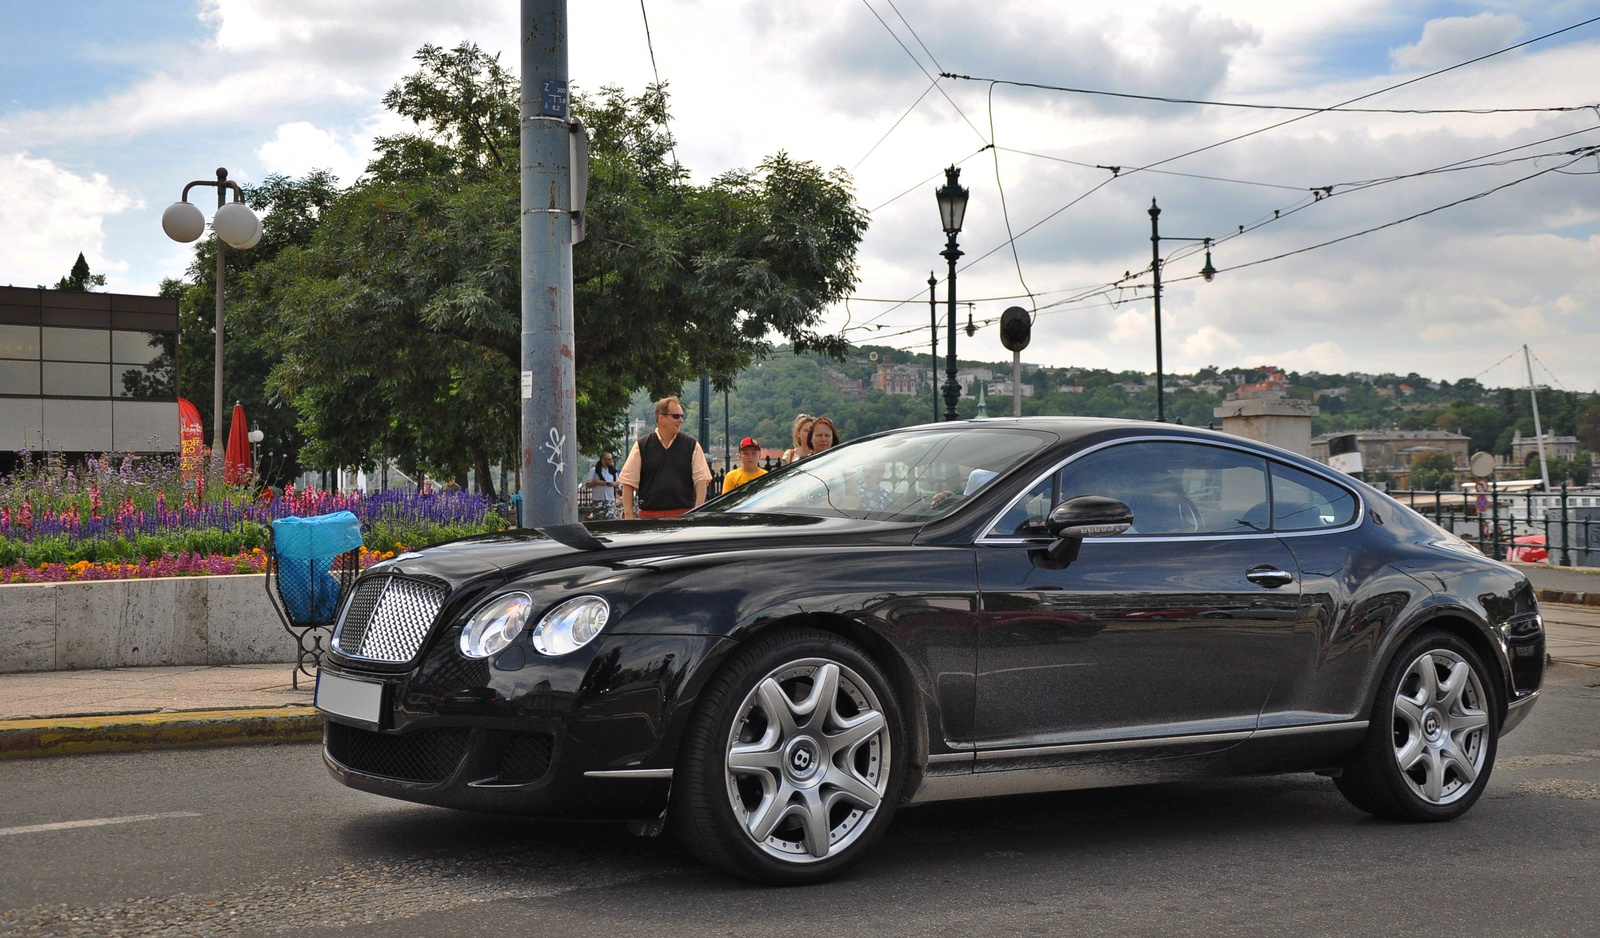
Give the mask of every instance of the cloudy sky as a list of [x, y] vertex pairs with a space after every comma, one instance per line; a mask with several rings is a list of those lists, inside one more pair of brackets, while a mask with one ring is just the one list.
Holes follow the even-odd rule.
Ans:
[[[971, 192], [959, 285], [981, 323], [1015, 302], [1040, 309], [1027, 361], [1148, 370], [1154, 366], [1148, 289], [1094, 290], [1149, 265], [1149, 200], [1159, 199], [1163, 234], [1224, 239], [1213, 251], [1216, 281], [1188, 280], [1203, 260], [1173, 241], [1163, 308], [1168, 368], [1270, 364], [1298, 370], [1414, 371], [1451, 380], [1478, 375], [1526, 341], [1549, 370], [1539, 380], [1578, 390], [1600, 387], [1600, 157], [1560, 154], [1600, 143], [1600, 110], [1473, 114], [1319, 114], [1192, 155], [1169, 159], [1306, 112], [1171, 104], [951, 80], [930, 82], [936, 72], [1210, 101], [1328, 107], [1600, 15], [1600, 2], [1332, 2], [1127, 0], [1111, 5], [1021, 0], [647, 0], [656, 62], [673, 95], [678, 154], [699, 181], [778, 151], [851, 171], [873, 222], [862, 247], [860, 298], [828, 314], [854, 341], [927, 347], [927, 274], [944, 270], [932, 178], [956, 161]], [[145, 292], [185, 269], [189, 249], [162, 236], [158, 216], [186, 182], [223, 165], [244, 182], [326, 166], [348, 182], [362, 171], [373, 136], [399, 127], [378, 103], [420, 44], [475, 41], [515, 67], [518, 5], [514, 0], [8, 0], [0, 6], [0, 283], [53, 283], [82, 250], [114, 291]], [[1406, 109], [1558, 108], [1600, 103], [1600, 22], [1361, 101], [1363, 107]], [[578, 86], [641, 89], [652, 75], [638, 0], [583, 0], [571, 4], [571, 74]], [[1500, 191], [1364, 236], [1266, 263], [1252, 264], [1503, 187]], [[962, 357], [1007, 358], [991, 325], [961, 345]], [[1523, 380], [1508, 361], [1481, 379], [1502, 386]], [[1365, 186], [1344, 186], [1458, 164], [1450, 170]]]

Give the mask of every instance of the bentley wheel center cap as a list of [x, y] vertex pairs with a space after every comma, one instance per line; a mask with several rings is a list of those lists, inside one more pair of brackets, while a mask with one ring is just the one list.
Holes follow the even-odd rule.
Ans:
[[819, 764], [818, 751], [814, 743], [807, 738], [797, 739], [790, 745], [785, 764], [790, 776], [798, 780], [806, 780], [816, 773]]
[[1423, 730], [1426, 736], [1431, 739], [1437, 738], [1440, 734], [1442, 726], [1440, 717], [1436, 711], [1429, 710], [1425, 715], [1423, 721]]

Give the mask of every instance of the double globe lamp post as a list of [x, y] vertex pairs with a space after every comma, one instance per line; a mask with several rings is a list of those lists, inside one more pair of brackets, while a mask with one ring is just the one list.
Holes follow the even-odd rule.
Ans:
[[[183, 188], [180, 200], [167, 208], [162, 215], [162, 228], [170, 238], [181, 243], [195, 242], [205, 233], [206, 222], [201, 209], [188, 201], [189, 191], [198, 186], [211, 186], [217, 189], [217, 208], [210, 223], [217, 236], [215, 291], [216, 306], [213, 405], [213, 458], [220, 458], [224, 450], [223, 429], [223, 353], [224, 331], [225, 256], [227, 246], [241, 251], [254, 247], [262, 237], [262, 221], [244, 202], [242, 190], [236, 181], [228, 179], [227, 168], [217, 168], [215, 180], [198, 180], [190, 182]], [[234, 200], [227, 201], [230, 190]]]

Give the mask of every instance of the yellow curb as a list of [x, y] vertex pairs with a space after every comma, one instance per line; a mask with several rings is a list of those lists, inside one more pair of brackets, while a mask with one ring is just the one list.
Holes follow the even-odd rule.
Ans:
[[324, 718], [315, 710], [305, 706], [175, 712], [64, 718], [0, 720], [0, 760], [43, 756], [266, 743], [303, 742], [321, 739]]

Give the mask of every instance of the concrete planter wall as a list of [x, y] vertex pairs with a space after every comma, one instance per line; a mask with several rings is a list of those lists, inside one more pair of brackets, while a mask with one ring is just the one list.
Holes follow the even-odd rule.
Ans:
[[295, 639], [286, 632], [268, 600], [262, 574], [37, 584], [0, 585], [0, 673], [12, 672], [169, 665], [211, 665], [294, 661], [297, 649]]

